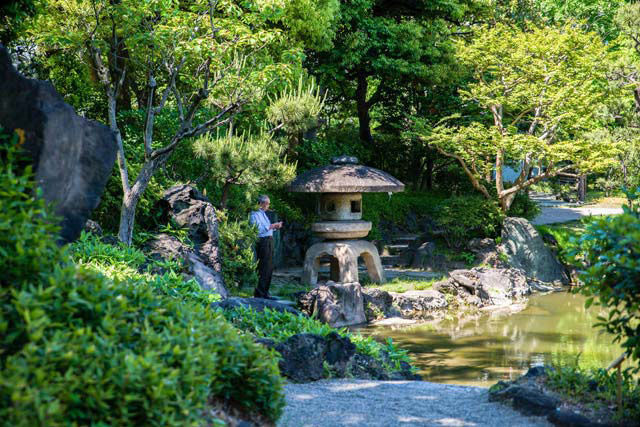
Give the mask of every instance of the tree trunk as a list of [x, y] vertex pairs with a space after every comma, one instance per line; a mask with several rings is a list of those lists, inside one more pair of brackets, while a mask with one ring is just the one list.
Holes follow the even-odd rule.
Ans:
[[507, 214], [517, 194], [517, 192], [513, 192], [505, 195], [499, 195], [499, 203], [503, 213]]
[[430, 154], [427, 158], [426, 165], [426, 189], [430, 191], [433, 189], [433, 184], [434, 164], [434, 160], [433, 158]]
[[220, 204], [221, 209], [225, 210], [227, 206], [227, 203], [230, 189], [232, 184], [229, 182], [225, 182], [222, 189], [222, 193], [221, 197]]
[[137, 201], [132, 196], [130, 192], [129, 195], [124, 195], [121, 207], [121, 211], [118, 237], [120, 241], [128, 245], [131, 245], [135, 220], [135, 216]]
[[367, 76], [363, 73], [359, 73], [357, 79], [356, 97], [357, 111], [359, 123], [359, 132], [360, 140], [367, 146], [371, 146], [373, 143], [373, 139], [370, 126], [370, 116], [369, 112], [370, 106], [366, 99], [368, 88]]
[[163, 162], [168, 158], [168, 154], [145, 162], [134, 184], [129, 191], [125, 192], [123, 196], [123, 201], [121, 207], [121, 212], [118, 239], [128, 245], [131, 245], [135, 221], [135, 215], [137, 204], [149, 183], [154, 173]]

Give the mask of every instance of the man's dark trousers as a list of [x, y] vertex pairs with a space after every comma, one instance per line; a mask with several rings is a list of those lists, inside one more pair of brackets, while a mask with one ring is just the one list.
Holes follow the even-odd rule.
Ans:
[[269, 289], [271, 282], [273, 267], [273, 238], [270, 236], [259, 238], [256, 245], [256, 253], [258, 261], [258, 272], [259, 278], [257, 287], [254, 293], [254, 297], [264, 298], [269, 295]]

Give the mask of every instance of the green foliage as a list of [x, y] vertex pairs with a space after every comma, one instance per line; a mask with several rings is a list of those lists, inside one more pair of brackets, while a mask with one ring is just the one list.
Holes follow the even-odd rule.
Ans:
[[227, 220], [219, 222], [219, 235], [220, 249], [222, 260], [222, 269], [226, 288], [238, 290], [243, 287], [255, 287], [258, 281], [257, 270], [257, 263], [254, 257], [252, 248], [257, 239], [257, 229], [246, 220], [238, 221]]
[[380, 350], [387, 350], [389, 357], [387, 368], [400, 369], [400, 362], [411, 362], [407, 352], [396, 347], [390, 339], [385, 346], [377, 342], [371, 337], [365, 337], [361, 335], [348, 332], [346, 328], [336, 329], [313, 318], [285, 312], [280, 312], [268, 309], [258, 312], [250, 308], [235, 308], [231, 310], [223, 310], [223, 316], [239, 329], [259, 338], [269, 338], [279, 342], [283, 341], [293, 335], [301, 333], [310, 333], [325, 336], [335, 331], [342, 336], [348, 337], [355, 344], [357, 352], [371, 356], [386, 364]]
[[3, 273], [0, 279], [2, 286], [0, 290], [3, 301], [10, 296], [10, 287], [17, 287], [25, 286], [33, 280], [34, 272], [53, 270], [57, 262], [54, 256], [58, 251], [57, 245], [52, 239], [43, 237], [57, 232], [56, 220], [45, 207], [44, 201], [36, 196], [38, 192], [31, 181], [31, 166], [27, 166], [23, 173], [19, 172], [21, 163], [25, 162], [18, 150], [19, 139], [17, 134], [9, 135], [0, 128], [0, 254]]
[[[576, 363], [556, 366], [549, 373], [549, 377], [546, 385], [553, 390], [578, 402], [597, 408], [610, 408], [617, 404], [617, 392], [618, 388], [617, 375], [615, 369], [609, 372], [602, 368], [583, 369]], [[636, 420], [640, 418], [640, 385], [629, 368], [622, 371], [622, 417], [617, 422]], [[615, 412], [617, 417], [620, 412]]]
[[416, 213], [419, 215], [424, 215], [435, 214], [445, 199], [444, 197], [433, 193], [404, 192], [394, 194], [390, 196], [385, 193], [363, 193], [363, 220], [372, 221], [372, 229], [368, 237], [374, 240], [381, 238], [380, 229], [381, 222], [385, 221], [397, 224], [406, 224], [409, 213]]
[[210, 291], [202, 289], [195, 279], [184, 280], [182, 273], [186, 270], [181, 261], [148, 259], [142, 251], [122, 243], [115, 245], [106, 244], [97, 237], [83, 232], [77, 241], [69, 245], [69, 254], [76, 264], [81, 265], [85, 268], [100, 274], [118, 283], [134, 283], [140, 286], [150, 287], [156, 294], [170, 296], [182, 300], [199, 302], [206, 306], [212, 302], [219, 300], [220, 296]]
[[477, 237], [495, 237], [499, 234], [504, 216], [498, 204], [493, 200], [489, 200], [480, 196], [457, 196], [446, 200], [440, 205], [436, 220], [438, 224], [446, 230], [443, 235], [449, 247], [456, 248], [461, 248], [470, 238]]
[[638, 204], [640, 188], [633, 192], [628, 192], [627, 196], [631, 202], [630, 206], [625, 206], [623, 214], [614, 216], [597, 218], [587, 225], [583, 234], [577, 240], [577, 249], [571, 254], [579, 260], [580, 278], [584, 285], [578, 290], [588, 297], [587, 306], [594, 302], [607, 309], [608, 314], [599, 318], [598, 326], [603, 327], [614, 336], [614, 340], [620, 343], [629, 356], [636, 363], [636, 371], [640, 371], [640, 367], [637, 364], [640, 359], [640, 208]]
[[531, 199], [526, 191], [517, 193], [509, 209], [507, 216], [514, 217], [521, 217], [526, 219], [531, 220], [537, 216], [540, 212], [540, 207], [535, 201]]
[[281, 158], [284, 150], [269, 134], [264, 133], [256, 137], [246, 134], [236, 135], [230, 132], [226, 134], [214, 137], [208, 134], [204, 135], [196, 140], [192, 146], [197, 157], [207, 162], [209, 177], [223, 188], [220, 204], [225, 209], [229, 190], [231, 186], [242, 185], [254, 190], [258, 187], [279, 186], [292, 179], [295, 175], [295, 166], [288, 163]]
[[[601, 170], [610, 165], [615, 155], [615, 148], [602, 141], [585, 138], [586, 133], [603, 125], [605, 121], [597, 113], [602, 110], [608, 95], [606, 68], [608, 54], [601, 40], [594, 33], [585, 33], [569, 25], [561, 28], [540, 27], [525, 31], [508, 25], [497, 25], [493, 27], [482, 27], [468, 43], [459, 42], [457, 56], [460, 61], [472, 70], [474, 80], [460, 91], [461, 98], [485, 114], [479, 114], [472, 108], [466, 116], [459, 113], [447, 119], [455, 120], [455, 124], [439, 124], [432, 128], [422, 120], [416, 120], [415, 130], [422, 139], [438, 149], [443, 154], [455, 159], [465, 170], [474, 187], [488, 198], [492, 197], [489, 187], [494, 186], [503, 212], [507, 212], [516, 193], [533, 184], [528, 174], [533, 166], [543, 166], [545, 171], [538, 179], [551, 176], [562, 167], [570, 164], [576, 169], [584, 172]], [[503, 177], [504, 165], [519, 165], [520, 173], [511, 187], [506, 187]], [[493, 182], [491, 178], [494, 171], [497, 179]]]
[[323, 128], [322, 135], [318, 138], [303, 140], [297, 148], [299, 171], [304, 171], [316, 167], [323, 166], [330, 164], [331, 158], [345, 154], [356, 156], [362, 164], [367, 164], [368, 160], [371, 156], [369, 152], [359, 139], [356, 128], [349, 126], [343, 126], [339, 128], [335, 127], [327, 127]]
[[549, 235], [553, 237], [557, 243], [557, 254], [564, 263], [568, 265], [575, 263], [575, 255], [578, 248], [577, 240], [584, 232], [586, 226], [590, 221], [590, 219], [585, 219], [575, 222], [553, 225], [544, 225], [536, 226], [541, 235]]
[[19, 35], [26, 20], [35, 13], [35, 6], [33, 0], [17, 0], [8, 2], [0, 6], [0, 43], [6, 46], [10, 42], [14, 41]]
[[[151, 230], [156, 229], [162, 212], [156, 208], [157, 202], [162, 199], [164, 190], [177, 182], [182, 180], [185, 167], [172, 169], [173, 176], [169, 176], [166, 170], [158, 172], [150, 180], [137, 205], [136, 214], [136, 224], [137, 230]], [[121, 124], [121, 128], [124, 151], [127, 155], [127, 169], [130, 176], [137, 176], [144, 165], [145, 159], [144, 147], [140, 142], [140, 136], [144, 130], [145, 113], [141, 110], [122, 111], [117, 116]], [[120, 172], [116, 165], [113, 170], [97, 208], [92, 213], [92, 218], [100, 224], [103, 229], [113, 233], [117, 233], [120, 219], [119, 213], [122, 205], [123, 192]], [[156, 116], [156, 122], [154, 127], [158, 142], [164, 142], [169, 140], [177, 125], [177, 116], [174, 111], [166, 110]], [[188, 159], [181, 159], [180, 166], [193, 156], [184, 156]]]
[[267, 109], [267, 118], [272, 125], [284, 128], [285, 132], [291, 136], [295, 136], [313, 127], [317, 126], [317, 119], [324, 105], [324, 99], [320, 94], [320, 90], [313, 79], [306, 88], [303, 85], [303, 79], [301, 78], [298, 83], [297, 89], [293, 88], [287, 89], [276, 100], [272, 101]]
[[[52, 233], [55, 228], [42, 200], [33, 197], [34, 185], [28, 173], [17, 173], [14, 153], [3, 149], [0, 166], [0, 222], [1, 232], [0, 263], [5, 270], [0, 292], [0, 419], [11, 425], [150, 425], [199, 425], [205, 420], [204, 409], [210, 398], [223, 399], [249, 411], [257, 411], [273, 421], [280, 415], [284, 403], [276, 361], [271, 353], [240, 334], [206, 305], [164, 295], [173, 292], [167, 279], [154, 284], [147, 276], [137, 277], [132, 272], [143, 260], [141, 254], [124, 246], [110, 247], [86, 235], [70, 250], [57, 248]], [[68, 261], [70, 254], [83, 263], [78, 266]], [[113, 272], [112, 280], [94, 270]]]

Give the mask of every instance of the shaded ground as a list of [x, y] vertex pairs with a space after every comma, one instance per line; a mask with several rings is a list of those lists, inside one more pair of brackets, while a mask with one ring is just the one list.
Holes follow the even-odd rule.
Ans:
[[307, 384], [289, 384], [285, 386], [287, 405], [278, 426], [284, 427], [320, 426], [324, 427], [339, 426], [495, 426], [550, 426], [546, 420], [534, 417], [526, 417], [501, 404], [488, 402], [488, 389], [424, 382], [345, 380], [326, 380]]

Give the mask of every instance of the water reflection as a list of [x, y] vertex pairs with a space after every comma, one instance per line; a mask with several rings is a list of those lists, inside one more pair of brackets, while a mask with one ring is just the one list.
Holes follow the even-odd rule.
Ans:
[[566, 361], [580, 357], [581, 365], [605, 367], [621, 353], [620, 347], [611, 343], [611, 337], [592, 327], [601, 311], [595, 307], [584, 309], [584, 297], [565, 293], [556, 293], [532, 297], [527, 308], [517, 314], [485, 316], [463, 322], [458, 321], [442, 322], [436, 325], [422, 325], [393, 330], [387, 327], [371, 327], [360, 330], [382, 340], [391, 337], [403, 348], [410, 351], [423, 377], [428, 381], [483, 386], [489, 386], [500, 379], [514, 379], [530, 367], [554, 361]]

